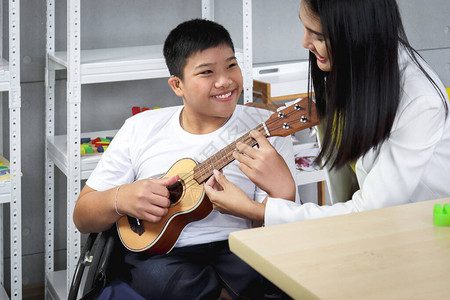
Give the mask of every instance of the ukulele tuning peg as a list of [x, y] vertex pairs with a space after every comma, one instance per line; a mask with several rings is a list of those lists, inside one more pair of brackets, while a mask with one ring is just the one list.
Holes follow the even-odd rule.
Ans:
[[282, 112], [278, 112], [278, 117], [280, 118], [284, 118], [285, 116], [286, 115]]
[[307, 117], [303, 115], [300, 120], [302, 123], [306, 123], [308, 121]]
[[290, 127], [291, 126], [287, 123], [283, 123], [283, 129], [289, 129]]
[[302, 109], [300, 105], [299, 104], [295, 104], [294, 108], [296, 108], [294, 109], [298, 111]]

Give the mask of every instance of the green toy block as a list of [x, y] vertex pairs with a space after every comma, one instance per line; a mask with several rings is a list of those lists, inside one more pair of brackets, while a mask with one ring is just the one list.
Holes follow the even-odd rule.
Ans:
[[442, 207], [441, 204], [435, 204], [434, 208], [433, 213], [434, 224], [437, 226], [450, 226], [450, 204], [444, 204]]

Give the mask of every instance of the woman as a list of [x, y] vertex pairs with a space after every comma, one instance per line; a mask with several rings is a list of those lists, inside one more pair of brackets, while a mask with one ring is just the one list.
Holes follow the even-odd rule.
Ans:
[[312, 203], [300, 205], [283, 199], [271, 198], [271, 191], [284, 188], [282, 184], [274, 186], [271, 179], [287, 175], [282, 162], [266, 140], [257, 133], [253, 133], [260, 149], [254, 149], [240, 144], [235, 155], [243, 172], [258, 185], [267, 191], [269, 196], [264, 204], [244, 202], [245, 195], [232, 185], [218, 171], [207, 183], [206, 192], [217, 210], [234, 215], [247, 216], [270, 225], [354, 212], [450, 196], [450, 121], [445, 90], [438, 77], [408, 43], [395, 0], [361, 0], [357, 1], [315, 0], [302, 0], [299, 16], [303, 24], [304, 36], [302, 45], [309, 50], [310, 76], [315, 95], [317, 108], [323, 122], [320, 129], [322, 148], [317, 159], [333, 172], [352, 170], [348, 165], [353, 166], [356, 187], [344, 201], [330, 206], [318, 206]]

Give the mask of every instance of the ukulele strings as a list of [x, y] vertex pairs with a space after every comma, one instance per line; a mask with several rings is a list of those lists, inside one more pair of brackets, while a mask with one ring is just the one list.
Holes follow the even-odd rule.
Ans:
[[[208, 173], [212, 173], [213, 168], [209, 167], [202, 167], [201, 165], [208, 161], [209, 160], [213, 160], [212, 158], [208, 158], [207, 160], [203, 162], [196, 166], [192, 171], [188, 172], [182, 176], [180, 176], [180, 179], [186, 183], [186, 187], [188, 188], [199, 183], [194, 179], [194, 169], [198, 169], [201, 174]], [[217, 152], [217, 153], [221, 152], [222, 153], [223, 151], [224, 155], [222, 156], [221, 157], [223, 161], [225, 157], [225, 160], [229, 161], [232, 154], [236, 149], [235, 147], [229, 147], [230, 145]], [[248, 136], [248, 132], [246, 136], [240, 137], [241, 141], [247, 144], [249, 144], [247, 143], [253, 139]], [[224, 151], [226, 150], [224, 149], [229, 148], [229, 150]], [[240, 140], [238, 138], [238, 140], [234, 142], [234, 143]]]
[[[186, 189], [199, 184], [194, 177], [194, 170], [188, 172], [179, 178], [181, 180], [185, 183]], [[265, 122], [267, 127], [271, 127], [273, 125], [273, 130], [276, 130], [282, 128], [284, 123], [282, 119], [276, 118], [273, 120], [268, 120]], [[228, 162], [227, 164], [235, 159], [230, 159], [232, 153], [237, 150], [234, 146], [232, 149], [229, 145], [224, 148], [215, 154], [222, 152], [225, 152], [225, 155], [220, 157], [223, 161], [224, 156]], [[214, 168], [209, 167], [203, 168], [202, 164], [209, 160], [213, 160], [212, 157], [206, 160], [198, 165], [197, 166], [202, 174], [205, 172], [206, 174], [210, 174]], [[249, 135], [249, 132], [234, 142], [233, 143], [240, 141], [248, 145], [249, 145], [252, 139]], [[252, 130], [256, 130], [260, 132], [265, 136], [267, 136], [266, 132], [262, 124], [261, 124]], [[286, 113], [286, 116], [289, 117], [293, 114], [298, 113], [295, 111]], [[223, 151], [227, 148], [231, 148], [229, 150]], [[211, 175], [207, 176], [208, 179]]]
[[[185, 182], [186, 189], [187, 189], [193, 186], [199, 185], [199, 183], [195, 180], [194, 175], [194, 170], [187, 172], [184, 176], [180, 177], [180, 179], [184, 182]], [[201, 164], [205, 163], [207, 161], [205, 161], [197, 166], [201, 174], [211, 174], [211, 175], [207, 176], [208, 179], [212, 174], [212, 169], [218, 169], [216, 168], [207, 167], [205, 168], [201, 167]], [[230, 149], [226, 151], [222, 157], [222, 161], [224, 158], [230, 162], [235, 159], [230, 159], [230, 156], [231, 158], [233, 152], [237, 150], [234, 148], [229, 147]], [[247, 144], [253, 139], [248, 136], [248, 133], [245, 137], [241, 138], [243, 143]], [[261, 128], [256, 128], [253, 130], [257, 130], [260, 132], [264, 133], [265, 131], [263, 127], [259, 126], [257, 126]], [[222, 152], [225, 148], [220, 151], [218, 152]], [[206, 180], [202, 181], [203, 182]]]

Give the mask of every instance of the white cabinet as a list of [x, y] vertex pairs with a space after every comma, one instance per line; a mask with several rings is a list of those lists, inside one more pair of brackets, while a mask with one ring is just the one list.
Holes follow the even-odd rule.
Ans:
[[[11, 299], [22, 299], [22, 272], [21, 201], [21, 145], [20, 140], [21, 136], [20, 117], [21, 96], [20, 77], [20, 2], [17, 0], [9, 0], [8, 11], [8, 22], [7, 39], [3, 35], [3, 26], [7, 26], [2, 18], [0, 22], [0, 100], [3, 101], [3, 95], [7, 93], [9, 102], [9, 162], [3, 156], [3, 138], [0, 139], [1, 147], [0, 167], [9, 166], [9, 175], [0, 173], [0, 283], [3, 287], [4, 282], [3, 224], [3, 206], [8, 203], [10, 204], [10, 235], [11, 269], [10, 275], [11, 285]], [[4, 60], [2, 51], [4, 42], [7, 41], [9, 50], [8, 60]], [[9, 298], [2, 287], [0, 290], [0, 298], [3, 299]], [[3, 2], [0, 2], [0, 16], [4, 16], [3, 11]], [[0, 109], [1, 119], [7, 113], [2, 111], [0, 104]], [[0, 135], [3, 132], [0, 120]]]
[[[80, 39], [82, 17], [80, 7], [82, 0], [67, 0], [67, 51], [55, 51], [55, 8], [56, 0], [47, 0], [47, 31], [46, 86], [46, 200], [45, 219], [46, 233], [45, 250], [46, 294], [47, 298], [65, 299], [80, 253], [81, 236], [72, 221], [73, 210], [77, 198], [82, 188], [80, 181], [87, 178], [99, 160], [98, 156], [81, 156], [80, 149], [80, 139], [84, 136], [105, 136], [115, 132], [82, 133], [80, 121], [81, 117], [81, 91], [82, 85], [87, 84], [161, 78], [169, 76], [162, 53], [162, 45], [149, 45], [134, 47], [107, 49], [82, 50]], [[54, 267], [54, 166], [59, 168], [67, 178], [67, 269], [55, 272]], [[251, 11], [251, 0], [242, 0], [243, 10], [243, 50], [237, 50], [237, 56], [241, 63], [244, 77], [244, 102], [250, 102], [252, 98]], [[56, 70], [67, 70], [67, 90], [66, 94], [67, 108], [67, 135], [61, 136], [55, 136], [55, 95], [55, 74]], [[201, 0], [202, 18], [214, 19], [214, 0]], [[101, 19], [101, 11], [97, 15]], [[62, 275], [66, 280], [61, 280]]]

